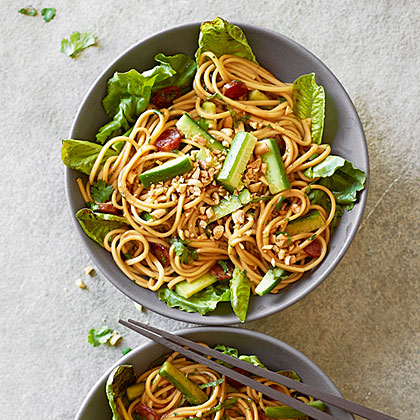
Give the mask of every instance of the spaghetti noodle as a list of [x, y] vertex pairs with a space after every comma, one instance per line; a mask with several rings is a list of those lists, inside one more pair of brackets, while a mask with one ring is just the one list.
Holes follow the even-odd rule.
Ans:
[[[90, 187], [99, 180], [113, 186], [113, 193], [108, 203], [125, 217], [129, 225], [111, 231], [106, 237], [103, 245], [112, 255], [119, 268], [140, 286], [156, 291], [166, 284], [171, 289], [184, 280], [192, 282], [206, 273], [220, 261], [231, 261], [236, 268], [246, 271], [253, 293], [270, 267], [279, 267], [290, 275], [270, 291], [276, 293], [318, 265], [325, 257], [330, 236], [330, 226], [336, 210], [335, 198], [331, 191], [305, 175], [303, 171], [323, 161], [331, 153], [330, 145], [312, 143], [310, 119], [301, 120], [293, 112], [292, 85], [280, 81], [264, 68], [246, 59], [231, 55], [224, 55], [218, 58], [210, 51], [201, 55], [192, 90], [173, 101], [173, 105], [158, 110], [152, 104], [139, 116], [130, 135], [114, 137], [105, 144], [92, 169], [85, 185], [78, 179], [78, 184], [85, 201], [92, 201]], [[186, 112], [194, 121], [206, 121], [208, 132], [228, 150], [235, 135], [240, 132], [250, 132], [258, 140], [274, 138], [280, 149], [290, 188], [272, 195], [267, 178], [267, 164], [260, 158], [266, 150], [258, 141], [242, 175], [242, 182], [252, 195], [252, 200], [241, 208], [214, 221], [214, 207], [233, 194], [215, 181], [227, 155], [223, 151], [208, 149], [202, 136], [182, 136], [179, 148], [167, 151], [157, 146]], [[191, 157], [192, 169], [186, 173], [152, 184], [146, 188], [139, 179], [139, 175], [155, 167], [185, 155]], [[289, 223], [317, 211], [323, 220], [322, 226], [292, 235], [287, 234]], [[226, 92], [226, 84], [239, 80], [249, 90], [264, 92], [264, 99], [249, 100], [247, 95], [232, 99]], [[331, 203], [329, 213], [320, 205], [311, 203], [308, 194], [315, 190], [321, 190]], [[191, 252], [191, 258], [183, 258], [177, 251], [173, 238], [179, 238]], [[117, 144], [124, 144], [118, 156], [109, 157], [101, 168], [106, 151]], [[212, 102], [216, 108], [214, 114], [203, 108], [203, 102]], [[204, 149], [206, 158], [199, 158]]]
[[[190, 404], [186, 401], [185, 395], [167, 379], [158, 374], [163, 365], [154, 367], [139, 375], [136, 380], [136, 384], [143, 384], [140, 395], [132, 397], [130, 402], [124, 401], [125, 389], [116, 399], [119, 415], [125, 420], [135, 420], [140, 417], [148, 419], [195, 419], [200, 418], [220, 420], [226, 417], [233, 420], [245, 419], [250, 420], [256, 420], [266, 418], [265, 411], [267, 407], [280, 407], [284, 404], [265, 397], [258, 391], [225, 377], [205, 366], [189, 360], [175, 352], [165, 360], [179, 370], [192, 382], [205, 390], [207, 400], [203, 403], [198, 405]], [[254, 377], [254, 379], [287, 395], [298, 399], [306, 403], [315, 401], [312, 397], [304, 396], [293, 390], [260, 377]], [[291, 371], [285, 371], [285, 374], [297, 375]]]

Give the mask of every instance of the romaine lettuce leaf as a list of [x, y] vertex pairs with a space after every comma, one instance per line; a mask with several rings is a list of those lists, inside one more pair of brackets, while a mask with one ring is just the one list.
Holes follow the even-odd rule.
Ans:
[[241, 322], [244, 322], [246, 317], [251, 291], [251, 287], [250, 282], [245, 273], [236, 268], [235, 267], [232, 278], [230, 281], [230, 288], [231, 292], [230, 299], [232, 308], [235, 313]]
[[96, 213], [89, 209], [85, 208], [80, 210], [76, 213], [76, 217], [82, 228], [87, 235], [89, 237], [95, 241], [104, 248], [104, 239], [108, 233], [115, 229], [129, 227], [127, 220], [123, 217], [105, 213]]
[[160, 300], [164, 301], [170, 307], [174, 308], [176, 307], [187, 312], [198, 312], [202, 315], [215, 310], [218, 303], [230, 300], [230, 291], [227, 283], [218, 282], [216, 285], [211, 285], [187, 299], [183, 298], [174, 291], [166, 287], [159, 290], [158, 295]]
[[293, 112], [301, 119], [311, 118], [312, 120], [311, 126], [312, 140], [314, 143], [321, 144], [323, 131], [325, 112], [325, 96], [324, 87], [316, 85], [315, 74], [311, 73], [312, 74], [303, 75], [294, 81], [293, 86]]
[[[95, 143], [81, 140], [67, 139], [62, 141], [62, 146], [61, 155], [63, 163], [70, 168], [74, 169], [86, 174], [90, 174], [92, 168], [98, 156], [102, 149], [102, 146]], [[118, 155], [118, 152], [108, 148], [101, 163], [101, 167], [109, 157]]]
[[108, 81], [107, 90], [107, 94], [103, 101], [104, 108], [107, 113], [114, 120], [100, 128], [96, 136], [97, 142], [103, 144], [108, 138], [117, 136], [129, 130], [139, 116], [149, 105], [152, 93], [162, 88], [169, 86], [178, 86], [184, 93], [191, 85], [196, 69], [196, 64], [192, 59], [184, 54], [178, 54], [170, 57], [160, 53], [154, 57], [161, 64], [151, 69], [141, 73], [133, 69], [125, 73], [120, 73], [116, 72], [112, 78]]
[[[252, 364], [259, 367], [266, 368], [260, 361], [256, 355], [239, 355], [239, 351], [235, 348], [223, 345], [217, 345], [214, 349], [232, 357], [234, 357]], [[226, 363], [222, 363], [222, 364], [227, 365]]]
[[134, 368], [132, 365], [120, 365], [113, 369], [108, 378], [106, 384], [106, 393], [111, 410], [113, 414], [113, 420], [123, 420], [124, 418], [119, 412], [117, 406], [117, 399], [121, 398], [123, 403], [126, 408], [130, 404], [126, 395], [126, 388], [136, 383], [136, 376]]
[[[160, 52], [154, 58], [161, 65], [154, 68], [156, 69], [166, 69], [167, 73], [170, 76], [163, 78], [157, 78], [156, 82], [153, 88], [153, 93], [168, 86], [178, 86], [180, 89], [182, 94], [186, 93], [191, 87], [192, 81], [194, 78], [197, 68], [195, 61], [185, 54], [179, 54], [172, 56], [166, 56]], [[145, 75], [147, 71], [142, 74]]]
[[256, 63], [257, 63], [256, 59], [241, 28], [228, 22], [220, 17], [217, 17], [211, 21], [201, 23], [198, 45], [199, 47], [195, 55], [197, 62], [200, 56], [203, 52], [210, 51], [219, 57], [225, 54], [230, 54], [245, 58]]
[[353, 167], [352, 163], [338, 156], [329, 155], [325, 160], [314, 166], [303, 171], [306, 177], [313, 178], [322, 177], [316, 184], [320, 184], [330, 189], [334, 195], [337, 203], [343, 205], [344, 210], [351, 210], [357, 199], [357, 193], [365, 188], [366, 174], [361, 170]]

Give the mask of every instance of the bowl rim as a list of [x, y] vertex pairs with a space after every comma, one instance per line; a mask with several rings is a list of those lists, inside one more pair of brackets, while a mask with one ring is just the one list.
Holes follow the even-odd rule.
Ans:
[[[354, 123], [361, 136], [361, 158], [366, 176], [365, 188], [361, 193], [353, 210], [354, 218], [348, 233], [330, 265], [319, 275], [309, 283], [301, 290], [297, 290], [292, 297], [289, 296], [287, 301], [265, 307], [263, 311], [255, 312], [249, 311], [245, 322], [253, 321], [267, 317], [288, 308], [305, 297], [323, 282], [337, 266], [346, 253], [358, 230], [365, 210], [368, 195], [370, 172], [368, 150], [365, 134], [359, 116], [351, 99], [344, 87], [333, 73], [321, 60], [305, 47], [281, 33], [254, 25], [232, 21], [232, 23], [240, 27], [247, 37], [251, 32], [271, 38], [275, 37], [280, 38], [286, 47], [296, 50], [305, 57], [315, 61], [341, 89], [340, 96], [343, 95]], [[227, 325], [240, 324], [239, 320], [234, 313], [223, 316], [210, 313], [203, 315], [187, 312], [167, 306], [164, 302], [156, 308], [146, 299], [140, 300], [129, 291], [128, 287], [106, 273], [107, 269], [103, 265], [101, 259], [96, 257], [90, 247], [98, 245], [84, 234], [74, 216], [70, 183], [74, 171], [66, 167], [64, 169], [65, 185], [68, 207], [74, 224], [85, 246], [90, 257], [106, 279], [125, 295], [135, 302], [156, 313], [179, 321], [203, 325]], [[103, 77], [113, 69], [123, 57], [137, 49], [141, 45], [159, 37], [166, 36], [172, 32], [194, 29], [200, 27], [201, 22], [193, 22], [172, 27], [156, 33], [142, 39], [129, 47], [117, 56], [99, 75], [91, 85], [79, 106], [70, 130], [70, 138], [74, 138], [74, 134], [77, 128], [78, 121], [91, 94]]]
[[[283, 353], [292, 355], [299, 359], [299, 362], [308, 367], [310, 371], [316, 373], [320, 378], [325, 386], [329, 388], [328, 392], [337, 396], [343, 397], [339, 389], [327, 374], [314, 362], [308, 357], [297, 349], [278, 339], [264, 333], [244, 328], [233, 327], [197, 326], [199, 327], [185, 328], [174, 331], [173, 334], [187, 337], [195, 333], [199, 333], [204, 336], [206, 332], [219, 332], [246, 337], [251, 337], [263, 342], [268, 342], [279, 349]], [[94, 384], [88, 392], [75, 416], [74, 420], [83, 420], [83, 416], [89, 405], [90, 401], [104, 386], [109, 375], [114, 368], [119, 365], [126, 364], [132, 359], [138, 358], [141, 353], [153, 347], [159, 347], [160, 345], [148, 339], [147, 341], [120, 358], [107, 369]], [[355, 419], [351, 414], [346, 413], [351, 418]], [[161, 354], [156, 356], [157, 359]]]

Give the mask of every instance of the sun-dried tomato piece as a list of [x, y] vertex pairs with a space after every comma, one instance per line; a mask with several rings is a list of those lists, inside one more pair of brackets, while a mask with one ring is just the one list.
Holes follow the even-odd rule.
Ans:
[[231, 99], [235, 99], [235, 100], [248, 93], [248, 90], [245, 83], [239, 80], [233, 80], [223, 86], [223, 94], [229, 98]]
[[[229, 377], [226, 377], [226, 382], [230, 385], [237, 389], [241, 388], [244, 385], [237, 381]], [[249, 372], [246, 371], [240, 368], [237, 368], [235, 367], [231, 369], [237, 372], [246, 376], [250, 376]]]
[[[210, 274], [216, 276], [217, 280], [220, 281], [227, 280], [232, 278], [234, 268], [233, 264], [229, 261], [223, 261], [222, 265], [218, 262], [211, 267], [209, 271]], [[221, 266], [224, 265], [225, 262], [226, 266]]]
[[152, 99], [152, 103], [159, 109], [163, 108], [167, 108], [171, 106], [174, 100], [178, 98], [181, 94], [179, 86], [169, 86], [161, 89], [155, 93]]
[[160, 419], [160, 415], [159, 415], [151, 408], [144, 404], [140, 403], [134, 407], [133, 412], [147, 419], [148, 420], [158, 420]]
[[163, 132], [158, 138], [155, 143], [155, 145], [159, 151], [170, 152], [178, 148], [181, 142], [181, 135], [176, 127], [171, 127]]
[[95, 211], [103, 213], [113, 214], [116, 215], [120, 215], [120, 214], [117, 208], [115, 208], [112, 204], [108, 203], [96, 203], [92, 205], [92, 210]]
[[322, 246], [319, 240], [315, 239], [304, 248], [304, 250], [309, 257], [316, 258], [320, 257], [322, 252]]
[[156, 256], [156, 257], [161, 263], [163, 267], [165, 267], [169, 266], [170, 262], [169, 255], [169, 249], [163, 245], [161, 244], [156, 243], [152, 243], [151, 246], [152, 254]]

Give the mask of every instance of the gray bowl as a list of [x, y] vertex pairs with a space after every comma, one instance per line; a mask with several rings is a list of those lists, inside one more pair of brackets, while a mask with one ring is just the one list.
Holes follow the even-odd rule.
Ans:
[[[292, 347], [276, 339], [261, 333], [240, 328], [224, 327], [200, 327], [198, 328], [185, 329], [174, 333], [195, 341], [204, 342], [211, 346], [222, 344], [237, 348], [240, 354], [256, 354], [262, 362], [271, 370], [292, 369], [300, 376], [303, 382], [338, 396], [342, 396], [337, 388], [328, 376], [308, 358]], [[170, 352], [167, 348], [155, 343], [150, 342], [136, 348], [113, 365], [98, 381], [93, 387], [83, 402], [81, 407], [74, 420], [98, 420], [111, 419], [112, 416], [105, 393], [105, 386], [107, 378], [114, 367], [121, 364], [133, 364], [137, 374], [144, 372], [159, 356]], [[353, 415], [331, 406], [326, 410], [338, 420], [354, 420]]]
[[[318, 83], [324, 86], [327, 96], [324, 141], [331, 143], [333, 152], [349, 160], [357, 167], [363, 170], [368, 174], [369, 168], [367, 147], [362, 127], [356, 111], [344, 88], [327, 67], [317, 58], [303, 47], [283, 35], [264, 29], [249, 25], [239, 24], [244, 31], [259, 63], [285, 82], [291, 82], [303, 74], [314, 72]], [[93, 140], [99, 127], [110, 121], [103, 109], [101, 101], [106, 94], [106, 83], [115, 71], [124, 72], [134, 68], [143, 71], [156, 65], [153, 58], [156, 53], [161, 52], [172, 54], [182, 52], [193, 56], [196, 49], [199, 28], [199, 24], [189, 24], [162, 32], [136, 44], [121, 55], [98, 77], [84, 99], [79, 109], [71, 130], [70, 138]], [[362, 217], [367, 197], [367, 186], [352, 211], [344, 214], [337, 229], [333, 233], [326, 258], [317, 268], [305, 274], [300, 280], [284, 289], [280, 293], [251, 299], [247, 320], [250, 321], [262, 318], [283, 310], [301, 299], [320, 284], [332, 271], [344, 255], [356, 233]], [[153, 311], [165, 316], [185, 322], [212, 325], [232, 324], [240, 322], [227, 303], [222, 303], [213, 313], [203, 316], [197, 313], [189, 313], [170, 308], [158, 299], [157, 293], [138, 286], [124, 275], [113, 261], [111, 255], [86, 236], [74, 217], [73, 218], [78, 232], [96, 266], [117, 288], [133, 300]], [[85, 205], [74, 180], [81, 174], [66, 168], [65, 176], [68, 202], [73, 215]]]

